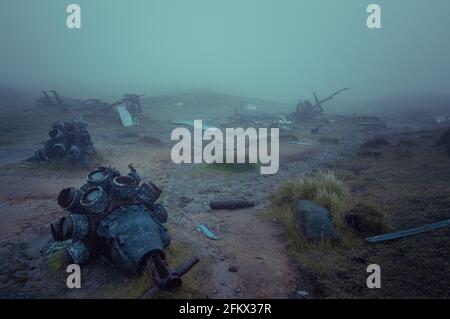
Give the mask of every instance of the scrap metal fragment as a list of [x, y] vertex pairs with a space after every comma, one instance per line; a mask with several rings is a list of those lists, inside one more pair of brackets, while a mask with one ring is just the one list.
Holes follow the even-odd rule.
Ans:
[[377, 236], [371, 237], [364, 239], [369, 243], [375, 243], [387, 241], [401, 238], [415, 235], [429, 231], [438, 229], [446, 227], [450, 225], [450, 219], [442, 221], [413, 228], [406, 230], [391, 233]]
[[204, 224], [198, 224], [196, 227], [198, 231], [205, 235], [208, 238], [213, 240], [217, 240], [221, 239]]
[[210, 204], [211, 209], [238, 209], [254, 207], [255, 203], [250, 201], [244, 200], [219, 200], [217, 201], [211, 201]]

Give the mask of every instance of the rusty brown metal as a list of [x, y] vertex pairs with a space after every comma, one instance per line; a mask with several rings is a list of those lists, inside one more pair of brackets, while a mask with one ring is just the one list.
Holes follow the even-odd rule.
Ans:
[[215, 210], [224, 209], [240, 209], [254, 207], [255, 203], [251, 201], [243, 200], [219, 200], [215, 201], [211, 201], [210, 204], [211, 209], [217, 209]]
[[195, 256], [188, 260], [175, 270], [170, 267], [165, 260], [163, 260], [159, 254], [155, 253], [150, 256], [147, 259], [144, 265], [144, 271], [152, 277], [154, 281], [155, 286], [146, 291], [140, 298], [143, 299], [148, 298], [152, 296], [160, 290], [163, 291], [173, 292], [180, 288], [182, 284], [181, 276], [182, 277], [188, 272], [199, 262], [199, 258]]

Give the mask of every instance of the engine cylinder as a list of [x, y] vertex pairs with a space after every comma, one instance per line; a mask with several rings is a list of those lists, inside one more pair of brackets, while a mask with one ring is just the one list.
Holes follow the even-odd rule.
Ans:
[[136, 198], [137, 192], [137, 184], [136, 180], [132, 177], [128, 176], [119, 176], [114, 178], [112, 183], [113, 189], [113, 195], [116, 199], [121, 200], [130, 200]]
[[99, 214], [103, 213], [106, 209], [108, 205], [108, 194], [104, 191], [102, 187], [92, 187], [87, 190], [82, 196], [80, 201], [82, 205], [86, 211], [92, 214]]

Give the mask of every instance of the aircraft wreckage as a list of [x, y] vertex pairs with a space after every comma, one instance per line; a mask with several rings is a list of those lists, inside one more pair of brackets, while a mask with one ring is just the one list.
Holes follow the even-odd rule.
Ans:
[[167, 221], [168, 214], [164, 206], [156, 202], [162, 192], [153, 182], [142, 182], [141, 178], [131, 164], [129, 175], [121, 175], [117, 169], [110, 167], [99, 167], [88, 175], [86, 182], [81, 188], [68, 188], [61, 191], [57, 199], [58, 203], [69, 215], [51, 223], [51, 231], [55, 241], [71, 241], [65, 252], [66, 263], [71, 264], [85, 265], [94, 257], [102, 255], [120, 270], [127, 273], [139, 274], [145, 272], [152, 276], [156, 285], [156, 289], [173, 292], [182, 286], [181, 277], [186, 273], [200, 260], [195, 256], [174, 271], [166, 262], [165, 248], [169, 246], [170, 240], [167, 229], [164, 225]]
[[90, 136], [87, 130], [87, 124], [80, 121], [73, 121], [69, 122], [63, 121], [59, 121], [54, 123], [49, 131], [50, 140], [47, 140], [43, 148], [37, 150], [34, 155], [27, 160], [31, 162], [54, 162], [58, 161], [71, 166], [76, 165], [87, 167], [93, 164], [94, 160], [95, 150]]

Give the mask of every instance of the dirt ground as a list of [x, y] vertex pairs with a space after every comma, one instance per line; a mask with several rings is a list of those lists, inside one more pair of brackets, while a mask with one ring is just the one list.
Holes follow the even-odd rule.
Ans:
[[[278, 221], [265, 218], [264, 213], [271, 205], [271, 195], [282, 182], [292, 177], [306, 175], [317, 169], [333, 169], [348, 182], [353, 191], [387, 212], [393, 230], [449, 218], [449, 159], [432, 148], [433, 132], [412, 133], [430, 128], [430, 124], [391, 122], [383, 129], [358, 125], [354, 117], [335, 116], [335, 123], [329, 123], [325, 118], [291, 126], [291, 131], [280, 139], [280, 172], [272, 176], [261, 176], [258, 170], [237, 173], [202, 165], [175, 165], [170, 159], [170, 132], [176, 126], [169, 124], [170, 119], [202, 119], [214, 127], [233, 111], [231, 106], [222, 108], [194, 108], [189, 105], [168, 105], [162, 109], [149, 102], [144, 105], [145, 116], [138, 127], [126, 129], [109, 117], [86, 117], [90, 134], [104, 166], [112, 165], [126, 172], [128, 164], [133, 163], [145, 180], [151, 180], [163, 189], [161, 200], [169, 211], [169, 229], [172, 239], [173, 254], [198, 255], [201, 261], [184, 279], [186, 288], [173, 297], [246, 298], [295, 298], [298, 290], [308, 290], [313, 297], [448, 297], [449, 270], [448, 230], [443, 230], [388, 244], [361, 248], [356, 254], [367, 256], [364, 261], [386, 263], [388, 288], [378, 293], [363, 291], [361, 283], [353, 284], [358, 279], [365, 285], [365, 266], [355, 261], [351, 270], [341, 278], [330, 270], [330, 282], [339, 293], [332, 293], [320, 288], [315, 274], [299, 265], [287, 251], [282, 226]], [[47, 139], [47, 131], [54, 121], [71, 119], [77, 114], [25, 106], [21, 108], [4, 108], [0, 110], [0, 177], [0, 295], [5, 297], [72, 298], [135, 297], [151, 286], [149, 282], [123, 275], [99, 258], [83, 268], [82, 289], [70, 290], [65, 285], [65, 269], [53, 264], [47, 255], [52, 243], [49, 224], [62, 215], [55, 197], [63, 187], [82, 185], [89, 170], [67, 170], [22, 162]], [[361, 158], [357, 156], [357, 146], [380, 132], [398, 141], [399, 136], [413, 136], [420, 146], [410, 146], [411, 154], [393, 146], [385, 149], [381, 158]], [[232, 211], [212, 211], [208, 204], [211, 199], [249, 198], [258, 204], [254, 208]], [[221, 238], [215, 242], [197, 232], [195, 226], [200, 223], [206, 224]], [[320, 125], [320, 134], [310, 134], [310, 129]], [[294, 138], [309, 145], [289, 144]], [[331, 142], [327, 137], [339, 138], [338, 143]]]

